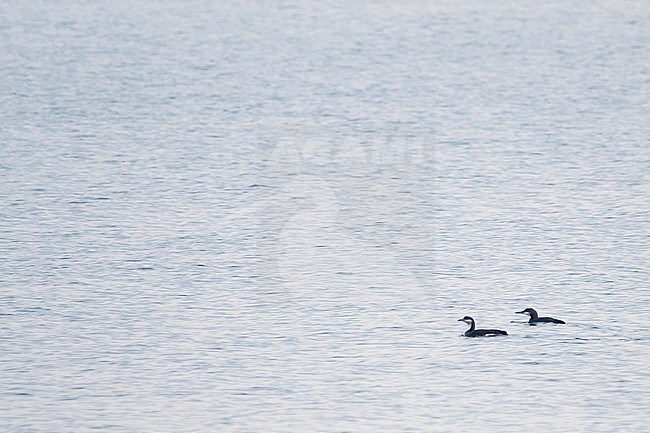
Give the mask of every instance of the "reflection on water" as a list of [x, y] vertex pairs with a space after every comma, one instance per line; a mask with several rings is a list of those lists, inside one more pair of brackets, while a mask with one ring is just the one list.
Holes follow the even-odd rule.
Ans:
[[[623, 4], [552, 4], [521, 7], [470, 3], [358, 4], [354, 10], [335, 2], [312, 4], [238, 4], [60, 5], [37, 2], [13, 7], [0, 13], [2, 100], [0, 282], [0, 381], [4, 409], [0, 425], [2, 431], [458, 431], [522, 431], [522, 426], [541, 425], [552, 431], [644, 431], [648, 421], [648, 258], [648, 196], [647, 49], [649, 18], [643, 7]], [[507, 329], [507, 338], [464, 339], [464, 315], [474, 316], [480, 328]], [[514, 313], [530, 306], [568, 323], [530, 326]]]

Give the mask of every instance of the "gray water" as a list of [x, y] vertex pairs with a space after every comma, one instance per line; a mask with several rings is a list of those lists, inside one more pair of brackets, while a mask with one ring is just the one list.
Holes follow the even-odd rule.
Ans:
[[[415, 2], [400, 6], [387, 1], [341, 2], [328, 0], [317, 2], [36, 2], [0, 3], [0, 429], [4, 432], [336, 432], [527, 431], [647, 432], [650, 406], [649, 144], [650, 6], [648, 2], [575, 1], [510, 4], [489, 1]], [[509, 337], [465, 339], [462, 316], [471, 314], [481, 327], [507, 329]], [[568, 324], [529, 327], [516, 312], [529, 306]]]

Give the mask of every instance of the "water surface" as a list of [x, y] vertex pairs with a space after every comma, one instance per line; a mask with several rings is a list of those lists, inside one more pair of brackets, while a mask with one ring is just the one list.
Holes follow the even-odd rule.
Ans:
[[[98, 431], [346, 432], [521, 431], [532, 424], [549, 431], [645, 431], [649, 421], [649, 216], [650, 130], [648, 126], [650, 9], [645, 2], [549, 2], [532, 6], [479, 2], [346, 3], [329, 1], [314, 3], [244, 1], [233, 6], [207, 2], [110, 3], [36, 2], [0, 5], [0, 204], [0, 389], [3, 405], [0, 430], [9, 432]], [[473, 315], [479, 326], [507, 329], [509, 337], [464, 339], [463, 315]], [[527, 307], [567, 321], [567, 326], [527, 326], [515, 312]]]

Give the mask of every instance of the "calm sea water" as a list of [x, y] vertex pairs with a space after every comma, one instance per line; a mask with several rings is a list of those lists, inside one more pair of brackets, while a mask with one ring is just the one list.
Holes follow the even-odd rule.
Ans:
[[[342, 2], [314, 2], [2, 2], [0, 8], [0, 430], [4, 432], [297, 432], [566, 431], [648, 431], [650, 399], [649, 175], [650, 171], [650, 4], [646, 2], [578, 1], [511, 4], [488, 1], [391, 3], [386, 1]], [[462, 316], [473, 315], [479, 326], [507, 329], [509, 337], [465, 339]], [[568, 322], [566, 326], [528, 326], [515, 311], [530, 307]]]

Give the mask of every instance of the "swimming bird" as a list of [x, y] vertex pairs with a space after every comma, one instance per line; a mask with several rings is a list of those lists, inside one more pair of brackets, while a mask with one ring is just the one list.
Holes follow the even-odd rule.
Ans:
[[473, 318], [469, 316], [465, 316], [464, 318], [458, 320], [466, 323], [471, 326], [464, 334], [465, 336], [470, 337], [480, 337], [487, 336], [504, 335], [508, 335], [506, 331], [493, 329], [475, 329], [475, 322]]
[[567, 324], [564, 321], [557, 319], [549, 317], [539, 317], [537, 311], [532, 308], [525, 308], [527, 309], [515, 313], [520, 314], [526, 314], [530, 316], [528, 323], [531, 324], [542, 323], [546, 323]]

